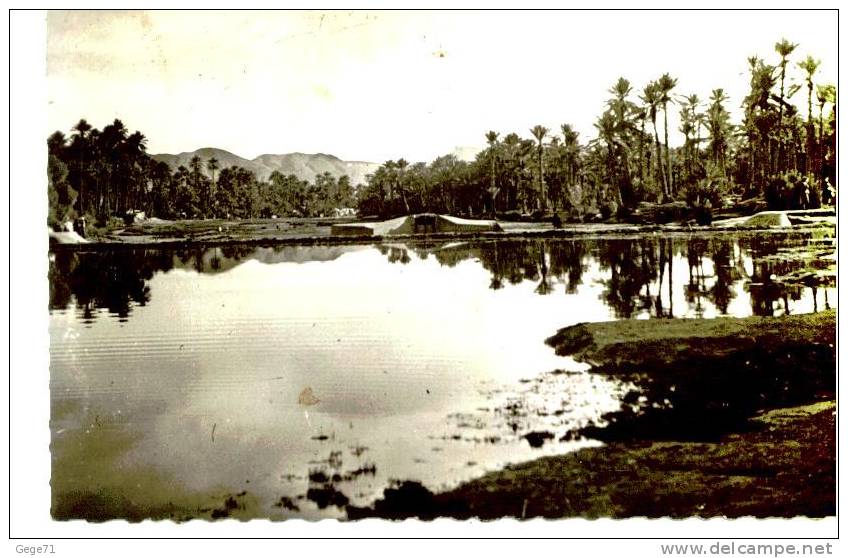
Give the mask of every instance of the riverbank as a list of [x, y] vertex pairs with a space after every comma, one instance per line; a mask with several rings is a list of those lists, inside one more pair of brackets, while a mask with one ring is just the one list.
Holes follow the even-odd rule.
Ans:
[[626, 321], [579, 325], [563, 329], [547, 341], [559, 352], [592, 364], [594, 372], [624, 378], [638, 386], [621, 411], [605, 416], [607, 424], [586, 427], [580, 435], [605, 441], [606, 445], [508, 467], [436, 495], [416, 482], [406, 482], [389, 489], [371, 508], [348, 508], [349, 518], [376, 517], [390, 518], [447, 516], [456, 518], [541, 517], [741, 517], [829, 516], [835, 514], [835, 312], [772, 318]]
[[828, 220], [815, 222], [801, 221], [783, 227], [760, 223], [750, 227], [745, 222], [719, 223], [702, 226], [689, 223], [649, 224], [593, 223], [564, 224], [556, 228], [549, 222], [520, 222], [498, 221], [501, 231], [449, 232], [429, 234], [399, 234], [388, 236], [377, 234], [331, 235], [332, 225], [357, 223], [351, 218], [287, 218], [283, 219], [261, 219], [227, 220], [218, 219], [169, 221], [154, 219], [88, 236], [86, 243], [65, 243], [51, 240], [51, 250], [89, 250], [122, 248], [178, 248], [192, 246], [259, 245], [335, 245], [392, 242], [416, 239], [441, 240], [495, 239], [514, 238], [563, 238], [619, 235], [623, 236], [649, 233], [666, 234], [759, 232], [821, 230], [835, 231], [835, 223]]

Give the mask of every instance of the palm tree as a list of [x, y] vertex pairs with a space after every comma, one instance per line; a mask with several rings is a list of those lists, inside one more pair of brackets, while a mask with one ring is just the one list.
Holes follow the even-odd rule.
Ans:
[[[216, 201], [216, 194], [217, 186], [215, 180], [215, 171], [219, 169], [219, 161], [215, 157], [211, 157], [206, 164], [207, 169], [210, 173], [211, 177], [211, 199]], [[213, 202], [212, 206], [216, 206], [215, 202]]]
[[629, 81], [623, 77], [620, 77], [611, 89], [607, 91], [614, 96], [606, 104], [614, 111], [616, 118], [619, 122], [625, 121], [627, 117], [627, 113], [631, 108], [629, 104], [626, 100], [632, 89]]
[[220, 168], [218, 160], [214, 156], [213, 158], [208, 159], [206, 165], [207, 169], [210, 173], [213, 186], [215, 182], [215, 171]]
[[771, 102], [771, 92], [776, 84], [775, 67], [766, 64], [756, 56], [748, 57], [750, 76], [750, 90], [743, 103], [745, 114], [744, 124], [748, 141], [749, 160], [749, 184], [756, 184], [763, 185], [772, 172], [774, 158], [773, 153], [775, 118], [776, 109]]
[[614, 188], [615, 200], [619, 207], [623, 205], [623, 197], [621, 191], [622, 182], [618, 177], [618, 164], [617, 149], [622, 143], [617, 136], [617, 130], [616, 119], [611, 110], [607, 110], [602, 114], [594, 125], [598, 132], [598, 140], [602, 140], [606, 145], [606, 156], [607, 178], [605, 182]]
[[628, 100], [628, 98], [632, 91], [631, 83], [626, 79], [621, 76], [612, 88], [607, 91], [614, 96], [607, 101], [607, 105], [612, 112], [614, 119], [615, 133], [619, 140], [620, 145], [630, 151], [633, 137], [640, 132], [635, 123], [639, 116], [639, 109], [635, 104]]
[[515, 172], [517, 187], [517, 193], [521, 203], [522, 210], [525, 214], [530, 211], [530, 204], [534, 199], [538, 199], [538, 190], [533, 184], [533, 173], [529, 167], [533, 162], [534, 152], [538, 151], [537, 147], [532, 139], [519, 139], [516, 149]]
[[637, 106], [635, 109], [635, 118], [640, 122], [639, 131], [639, 176], [640, 184], [644, 184], [645, 176], [645, 129], [648, 112], [645, 107]]
[[692, 145], [694, 141], [697, 107], [700, 101], [696, 93], [688, 96], [683, 96], [680, 98], [681, 104], [680, 113], [680, 124], [679, 131], [685, 135], [685, 141], [683, 147], [684, 169], [685, 172], [684, 183], [688, 182], [692, 174]]
[[813, 154], [814, 148], [813, 149], [814, 142], [813, 138], [814, 134], [814, 128], [812, 118], [812, 105], [813, 83], [813, 77], [819, 66], [820, 62], [808, 55], [806, 59], [798, 63], [798, 67], [806, 73], [806, 79], [808, 91], [808, 109], [807, 132], [806, 152], [805, 163], [805, 173], [809, 172], [812, 166], [810, 160]]
[[66, 146], [67, 140], [64, 133], [60, 131], [56, 131], [48, 137], [47, 143], [48, 147], [48, 154], [58, 156], [60, 156], [62, 151]]
[[144, 173], [146, 169], [146, 158], [147, 139], [141, 132], [137, 131], [127, 137], [124, 143], [123, 149], [125, 156], [125, 167], [124, 176], [126, 195], [123, 201], [123, 206], [118, 208], [122, 211], [129, 208], [139, 209], [142, 195], [145, 193], [146, 185], [144, 178]]
[[126, 185], [122, 183], [120, 173], [122, 148], [127, 136], [127, 130], [123, 123], [120, 119], [115, 119], [112, 124], [105, 126], [102, 132], [98, 137], [100, 152], [105, 164], [101, 174], [98, 208], [99, 217], [105, 218], [111, 215], [113, 209], [118, 209], [119, 191]]
[[86, 151], [88, 151], [89, 138], [88, 135], [93, 128], [85, 119], [81, 119], [72, 129], [76, 132], [74, 140], [78, 147], [77, 151], [78, 155], [77, 161], [77, 173], [78, 181], [77, 185], [79, 212], [81, 215], [85, 215], [84, 179]]
[[190, 177], [190, 187], [197, 199], [196, 209], [200, 212], [199, 218], [207, 218], [206, 210], [208, 209], [209, 201], [208, 197], [203, 195], [202, 189], [202, 178], [201, 174], [203, 166], [203, 161], [198, 155], [194, 155], [189, 161]]
[[677, 85], [677, 79], [671, 78], [669, 74], [665, 73], [659, 79], [657, 83], [660, 96], [660, 101], [663, 107], [664, 117], [664, 131], [665, 157], [667, 170], [668, 194], [670, 197], [673, 189], [671, 161], [668, 140], [668, 113], [667, 106], [669, 102], [674, 102], [670, 96], [670, 92]]
[[696, 159], [700, 159], [701, 130], [706, 122], [706, 116], [703, 112], [699, 112], [695, 114], [696, 130], [696, 141], [695, 145], [696, 153]]
[[491, 199], [491, 211], [493, 217], [495, 213], [496, 198], [499, 190], [496, 184], [495, 171], [497, 142], [499, 134], [493, 131], [488, 131], [485, 136], [489, 147], [489, 157], [491, 162], [490, 175], [490, 185], [489, 192]]
[[730, 117], [728, 111], [724, 108], [724, 104], [728, 99], [722, 88], [713, 90], [710, 98], [711, 104], [708, 110], [708, 115], [707, 126], [711, 134], [711, 138], [709, 147], [712, 158], [713, 165], [718, 168], [723, 176], [726, 176], [726, 153], [728, 145], [728, 139], [731, 132]]
[[198, 155], [194, 155], [189, 162], [189, 167], [192, 171], [193, 179], [197, 184], [202, 166], [202, 160]]
[[[699, 113], [700, 99], [697, 94], [692, 94], [684, 97], [685, 104], [684, 109], [686, 112], [685, 120], [688, 125], [687, 134], [687, 149], [688, 171], [691, 175], [693, 163], [697, 166], [700, 146], [700, 126], [703, 121], [703, 116]], [[690, 132], [694, 136], [691, 140], [688, 136]]]
[[72, 129], [78, 133], [81, 137], [85, 137], [88, 132], [93, 128], [85, 119], [80, 119], [76, 125]]
[[518, 178], [517, 173], [519, 166], [519, 148], [521, 140], [516, 133], [509, 133], [503, 140], [505, 173], [508, 179], [508, 188], [506, 194], [506, 205], [507, 209], [515, 209], [518, 197]]
[[817, 89], [817, 99], [819, 107], [819, 143], [821, 147], [823, 140], [823, 122], [824, 108], [829, 99], [827, 93], [826, 86], [818, 85], [816, 89]]
[[797, 44], [791, 43], [784, 38], [775, 44], [775, 51], [781, 56], [780, 67], [780, 89], [778, 121], [777, 131], [778, 133], [778, 166], [782, 165], [784, 147], [783, 126], [784, 88], [786, 69], [788, 58], [797, 47]]
[[666, 198], [668, 192], [668, 188], [660, 145], [656, 121], [659, 105], [661, 101], [661, 94], [657, 82], [652, 81], [643, 88], [643, 92], [640, 98], [644, 104], [652, 123], [654, 134], [657, 166], [659, 170], [662, 192], [662, 198]]
[[410, 163], [402, 158], [396, 161], [395, 165], [398, 170], [397, 177], [397, 184], [406, 213], [410, 214], [410, 207], [408, 203], [404, 181], [405, 179], [404, 172]]
[[530, 130], [532, 135], [535, 137], [538, 142], [539, 181], [540, 203], [540, 209], [544, 212], [546, 209], [546, 200], [544, 176], [543, 157], [543, 140], [549, 131], [549, 129], [540, 125], [536, 125]]
[[562, 124], [561, 128], [565, 153], [566, 173], [568, 180], [568, 186], [573, 188], [576, 177], [578, 157], [579, 153], [579, 146], [578, 142], [579, 134], [570, 124]]
[[827, 153], [824, 143], [824, 121], [823, 119], [825, 106], [828, 102], [835, 103], [836, 95], [836, 91], [833, 85], [817, 85], [817, 98], [819, 105], [819, 151], [820, 155], [819, 160], [819, 179], [823, 182], [824, 178], [823, 171], [825, 160]]
[[384, 170], [385, 177], [384, 184], [388, 187], [387, 198], [390, 213], [394, 211], [393, 207], [395, 194], [396, 183], [395, 170], [396, 166], [394, 160], [387, 160], [382, 167]]

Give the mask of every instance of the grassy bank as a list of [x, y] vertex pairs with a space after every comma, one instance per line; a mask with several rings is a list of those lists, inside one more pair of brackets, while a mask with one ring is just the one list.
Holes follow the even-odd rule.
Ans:
[[577, 325], [560, 331], [548, 341], [561, 354], [571, 354], [593, 365], [594, 372], [622, 377], [638, 386], [620, 411], [606, 416], [606, 424], [584, 428], [583, 435], [605, 441], [607, 445], [509, 467], [436, 495], [416, 482], [406, 482], [389, 489], [370, 509], [349, 508], [349, 517], [514, 517], [750, 516], [825, 516], [835, 514], [835, 311], [818, 314], [770, 318], [628, 321]]

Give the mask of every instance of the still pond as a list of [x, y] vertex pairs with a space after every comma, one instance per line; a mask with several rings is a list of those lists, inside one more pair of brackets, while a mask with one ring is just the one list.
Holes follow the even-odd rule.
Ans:
[[[396, 480], [417, 480], [436, 491], [506, 465], [599, 443], [573, 435], [582, 425], [603, 424], [602, 414], [618, 410], [632, 386], [591, 372], [586, 366], [556, 355], [543, 341], [562, 327], [585, 321], [763, 315], [814, 312], [837, 305], [833, 275], [835, 239], [815, 233], [761, 233], [532, 240], [506, 240], [342, 246], [243, 246], [58, 252], [50, 254], [50, 302], [52, 513], [57, 519], [234, 518], [345, 517], [344, 504], [368, 505]], [[529, 432], [552, 433], [540, 446]]]

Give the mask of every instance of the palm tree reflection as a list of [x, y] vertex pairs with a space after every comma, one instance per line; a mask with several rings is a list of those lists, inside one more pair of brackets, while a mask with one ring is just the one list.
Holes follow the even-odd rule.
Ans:
[[[726, 315], [741, 289], [748, 292], [752, 314], [765, 316], [792, 311], [791, 304], [801, 299], [808, 287], [812, 290], [812, 311], [819, 311], [818, 282], [805, 285], [783, 281], [779, 278], [806, 270], [805, 266], [822, 266], [807, 248], [807, 237], [764, 236], [659, 237], [520, 240], [380, 245], [375, 246], [390, 264], [411, 264], [413, 252], [421, 261], [433, 258], [448, 269], [470, 259], [491, 274], [487, 287], [496, 291], [530, 282], [536, 294], [546, 296], [557, 292], [574, 297], [587, 296], [584, 287], [601, 286], [600, 299], [616, 318], [648, 317], [675, 318], [674, 299], [686, 300], [685, 316]], [[267, 263], [332, 259], [342, 252], [335, 248], [276, 247], [271, 250], [244, 245], [230, 245], [208, 248], [196, 247], [174, 250], [121, 249], [103, 252], [60, 251], [51, 255], [49, 267], [50, 310], [75, 308], [84, 322], [91, 323], [103, 308], [123, 321], [129, 318], [134, 307], [147, 305], [153, 295], [148, 284], [154, 273], [180, 267], [206, 274], [224, 273], [246, 259], [256, 258]], [[830, 308], [829, 289], [835, 285], [826, 282], [823, 294], [823, 307]], [[686, 265], [688, 281], [674, 275]]]

